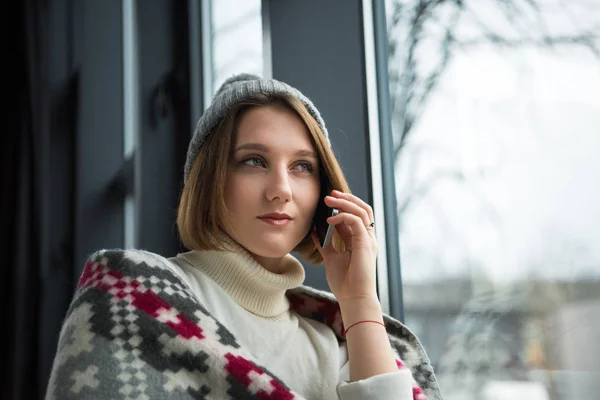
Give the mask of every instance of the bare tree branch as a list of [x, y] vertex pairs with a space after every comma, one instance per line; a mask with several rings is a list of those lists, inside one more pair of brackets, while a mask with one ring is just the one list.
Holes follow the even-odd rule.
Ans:
[[[462, 5], [462, 0], [436, 0], [430, 1], [420, 0], [414, 9], [410, 18], [406, 55], [400, 75], [392, 69], [390, 73], [390, 79], [392, 86], [392, 109], [395, 115], [402, 120], [400, 133], [395, 147], [395, 154], [397, 157], [407, 140], [413, 125], [420, 115], [428, 98], [448, 64], [451, 57], [454, 40], [453, 31], [456, 27]], [[442, 56], [436, 68], [423, 78], [419, 77], [417, 73], [418, 69], [417, 54], [421, 42], [426, 39], [425, 24], [433, 19], [435, 8], [445, 4], [454, 4], [456, 9], [446, 30], [441, 44]], [[407, 9], [399, 3], [395, 3], [391, 19], [394, 24], [400, 24], [402, 14]], [[390, 39], [390, 46], [393, 50], [390, 54], [390, 58], [397, 56], [398, 42]]]
[[[537, 47], [554, 49], [563, 46], [582, 47], [600, 59], [600, 27], [586, 27], [573, 34], [553, 34], [548, 25], [546, 16], [549, 5], [536, 0], [444, 0], [394, 0], [390, 11], [389, 32], [390, 87], [393, 114], [395, 153], [396, 159], [400, 156], [416, 123], [421, 116], [431, 95], [435, 90], [456, 51], [467, 51], [479, 45], [490, 44], [500, 47], [511, 48]], [[480, 6], [485, 3], [497, 7], [499, 17], [495, 20], [502, 20], [514, 31], [501, 33], [483, 20], [471, 6], [476, 4]], [[427, 71], [422, 65], [421, 54], [423, 47], [433, 42], [439, 58], [435, 65]], [[469, 21], [480, 31], [475, 37], [458, 37], [457, 30], [467, 17]], [[593, 4], [580, 0], [558, 3], [567, 13], [574, 7], [587, 7], [593, 10]], [[441, 21], [441, 15], [451, 15], [446, 21]], [[432, 34], [441, 30], [442, 34]]]
[[535, 47], [545, 47], [552, 48], [566, 45], [583, 47], [592, 52], [595, 56], [600, 58], [600, 46], [598, 43], [600, 36], [592, 33], [585, 33], [575, 36], [548, 36], [537, 38], [508, 39], [492, 34], [483, 35], [481, 38], [464, 41], [457, 46], [463, 50], [488, 43], [492, 43], [500, 47], [512, 48]]
[[[389, 15], [389, 71], [392, 108], [395, 159], [400, 160], [413, 131], [456, 52], [466, 52], [483, 45], [520, 49], [530, 47], [553, 49], [568, 47], [585, 49], [600, 59], [600, 26], [581, 26], [579, 21], [570, 12], [579, 7], [594, 13], [598, 4], [583, 0], [559, 1], [553, 4], [545, 3], [539, 0], [393, 0]], [[409, 183], [408, 197], [399, 199], [398, 214], [401, 218], [415, 203], [423, 199], [442, 181], [466, 182], [466, 177], [458, 170], [450, 167], [446, 170], [440, 170], [414, 186], [415, 179]], [[560, 12], [572, 21], [572, 32], [555, 32], [549, 22], [550, 12]], [[483, 10], [496, 9], [493, 19], [486, 20]], [[489, 206], [486, 212], [492, 220], [498, 220], [499, 216]], [[482, 203], [487, 202], [480, 196]]]

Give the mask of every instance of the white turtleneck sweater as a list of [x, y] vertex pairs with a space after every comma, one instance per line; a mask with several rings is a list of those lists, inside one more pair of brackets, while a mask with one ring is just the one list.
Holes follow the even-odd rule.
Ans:
[[250, 254], [239, 246], [231, 244], [231, 251], [190, 251], [169, 259], [175, 272], [188, 284], [199, 300], [218, 320], [222, 321], [240, 343], [246, 349], [267, 369], [278, 376], [285, 384], [308, 399], [339, 399], [343, 400], [384, 399], [412, 400], [412, 378], [409, 370], [405, 369], [350, 383], [347, 351], [345, 345], [340, 347], [333, 331], [324, 324], [301, 316], [291, 310], [285, 292], [302, 284], [305, 277], [303, 265], [291, 255], [286, 255], [280, 274], [271, 273], [258, 264]]

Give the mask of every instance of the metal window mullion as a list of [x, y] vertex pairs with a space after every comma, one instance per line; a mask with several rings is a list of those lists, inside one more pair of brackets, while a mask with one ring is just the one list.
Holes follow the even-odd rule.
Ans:
[[210, 23], [210, 0], [188, 0], [188, 7], [189, 47], [188, 53], [189, 57], [190, 126], [194, 129], [203, 112], [206, 101], [207, 95], [204, 90], [206, 78], [205, 74], [210, 74], [212, 62], [210, 40], [206, 41], [206, 36], [207, 32], [206, 25]]
[[376, 77], [376, 65], [373, 18], [373, 12], [371, 0], [363, 0], [362, 8], [365, 64], [365, 76], [369, 139], [370, 145], [370, 165], [372, 185], [373, 206], [375, 222], [375, 228], [378, 244], [377, 282], [380, 301], [384, 312], [389, 313], [390, 309], [387, 253], [386, 222], [384, 204], [383, 186], [380, 152], [381, 148], [380, 139], [378, 92]]
[[201, 17], [202, 53], [202, 65], [203, 101], [203, 106], [207, 107], [211, 104], [214, 92], [214, 87], [213, 87], [215, 80], [213, 51], [213, 29], [212, 6], [212, 0], [201, 0]]
[[403, 322], [404, 315], [399, 238], [395, 174], [394, 170], [395, 162], [394, 158], [391, 116], [391, 103], [389, 85], [388, 62], [388, 42], [385, 5], [384, 1], [372, 0], [363, 0], [371, 6], [371, 18], [373, 30], [372, 35], [374, 42], [375, 68], [375, 76], [377, 88], [378, 106], [378, 137], [379, 165], [381, 169], [380, 184], [386, 223], [385, 228], [386, 242], [387, 274], [390, 314]]
[[137, 155], [137, 147], [139, 135], [139, 103], [138, 58], [137, 15], [137, 0], [123, 0], [123, 10], [123, 101], [124, 105], [123, 120], [123, 156], [125, 160], [134, 158], [133, 185], [134, 191], [127, 193], [124, 200], [124, 248], [132, 248], [137, 245], [138, 229], [138, 207], [136, 207], [136, 192], [135, 187], [141, 181], [135, 176], [141, 172], [138, 164], [140, 159]]

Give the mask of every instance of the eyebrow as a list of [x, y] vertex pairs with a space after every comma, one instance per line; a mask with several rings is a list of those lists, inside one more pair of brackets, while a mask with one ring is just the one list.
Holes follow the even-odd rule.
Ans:
[[[262, 144], [256, 143], [247, 143], [236, 147], [235, 152], [243, 150], [255, 150], [262, 151], [267, 153], [270, 152], [268, 147]], [[294, 155], [299, 156], [311, 157], [315, 159], [319, 159], [316, 153], [312, 151], [306, 150], [298, 150]]]

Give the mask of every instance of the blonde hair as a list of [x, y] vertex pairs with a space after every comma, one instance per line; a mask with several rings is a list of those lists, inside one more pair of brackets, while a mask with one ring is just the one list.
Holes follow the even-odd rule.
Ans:
[[[189, 249], [198, 250], [224, 250], [219, 239], [221, 232], [231, 227], [224, 198], [227, 169], [237, 124], [244, 113], [251, 108], [278, 105], [283, 106], [294, 112], [301, 118], [308, 129], [309, 135], [319, 157], [321, 186], [323, 192], [326, 188], [330, 190], [334, 189], [344, 192], [349, 192], [349, 188], [340, 166], [322, 131], [317, 123], [300, 100], [290, 95], [279, 95], [256, 94], [235, 104], [211, 134], [207, 138], [194, 163], [182, 191], [177, 216], [177, 226], [182, 243]], [[306, 260], [319, 265], [323, 260], [311, 238], [312, 229], [293, 251], [297, 252]], [[334, 247], [339, 250], [344, 246], [336, 232], [333, 242]], [[321, 215], [319, 208], [326, 207], [320, 200], [315, 215]], [[327, 193], [321, 192], [320, 199]]]

